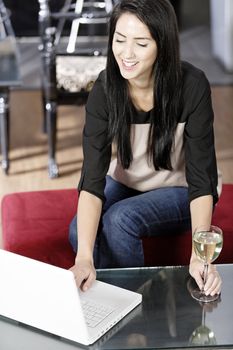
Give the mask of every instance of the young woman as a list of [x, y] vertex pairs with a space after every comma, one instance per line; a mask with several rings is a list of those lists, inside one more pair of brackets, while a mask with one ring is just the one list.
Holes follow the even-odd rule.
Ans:
[[[96, 277], [95, 268], [144, 266], [144, 259], [141, 238], [145, 236], [151, 236], [201, 227], [208, 228], [211, 222], [213, 208], [218, 199], [217, 188], [217, 173], [213, 129], [213, 116], [210, 87], [204, 73], [186, 62], [180, 62], [178, 32], [175, 14], [168, 0], [122, 0], [115, 7], [110, 20], [107, 66], [105, 71], [101, 72], [89, 96], [86, 107], [86, 120], [83, 136], [84, 159], [81, 177], [78, 188], [80, 193], [78, 211], [70, 227], [70, 240], [74, 249], [77, 253], [75, 264], [72, 268], [78, 285], [84, 290], [88, 289]], [[215, 267], [211, 265], [205, 287], [206, 294], [220, 293], [221, 279]], [[194, 252], [190, 252], [190, 273], [195, 279], [200, 288], [202, 287], [203, 264], [199, 262]], [[116, 158], [111, 160], [113, 141], [116, 146]]]

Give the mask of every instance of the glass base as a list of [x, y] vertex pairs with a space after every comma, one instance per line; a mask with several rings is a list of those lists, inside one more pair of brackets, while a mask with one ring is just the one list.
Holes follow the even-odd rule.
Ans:
[[201, 291], [193, 278], [190, 278], [187, 285], [189, 291], [191, 296], [196, 300], [202, 303], [206, 303], [216, 301], [218, 298], [219, 300], [220, 295], [218, 294], [212, 295], [214, 296], [208, 295], [208, 296], [206, 295]]
[[191, 295], [194, 299], [200, 301], [198, 302], [206, 303], [215, 301], [219, 298], [219, 294], [212, 295], [214, 296], [208, 295], [209, 296], [205, 295], [199, 288], [197, 289], [193, 289], [195, 290], [191, 291]]

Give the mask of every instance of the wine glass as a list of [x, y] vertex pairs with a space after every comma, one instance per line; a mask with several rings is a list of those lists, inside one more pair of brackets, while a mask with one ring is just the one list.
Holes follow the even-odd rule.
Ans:
[[209, 230], [204, 230], [200, 228], [195, 230], [193, 237], [193, 245], [194, 251], [197, 257], [204, 263], [203, 282], [203, 287], [201, 291], [198, 287], [191, 292], [192, 297], [197, 300], [201, 302], [210, 302], [218, 299], [219, 295], [217, 294], [212, 296], [210, 295], [205, 295], [204, 290], [204, 286], [206, 282], [208, 273], [209, 264], [213, 262], [219, 255], [222, 249], [223, 243], [223, 235], [222, 231], [219, 227], [211, 225]]

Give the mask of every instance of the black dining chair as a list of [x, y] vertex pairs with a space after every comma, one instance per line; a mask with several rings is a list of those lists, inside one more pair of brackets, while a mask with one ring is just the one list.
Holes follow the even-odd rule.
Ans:
[[51, 9], [49, 0], [38, 0], [39, 4], [39, 34], [41, 39], [40, 52], [42, 64], [41, 81], [42, 79], [42, 98], [44, 114], [44, 129], [47, 133], [48, 137], [48, 172], [50, 178], [56, 178], [59, 174], [58, 165], [56, 161], [56, 144], [57, 110], [58, 106], [64, 104], [82, 103], [86, 98], [99, 72], [104, 68], [106, 63], [107, 41], [107, 24], [113, 5], [113, 0], [107, 0], [92, 1], [84, 0], [65, 0], [64, 4], [60, 10], [55, 12]]

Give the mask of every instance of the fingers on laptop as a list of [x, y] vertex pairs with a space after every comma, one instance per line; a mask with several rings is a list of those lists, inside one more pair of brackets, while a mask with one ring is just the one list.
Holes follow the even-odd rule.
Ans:
[[79, 266], [75, 265], [70, 268], [70, 270], [73, 272], [77, 287], [82, 289], [84, 291], [88, 290], [96, 279], [96, 272], [94, 268], [95, 267], [85, 266]]

